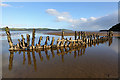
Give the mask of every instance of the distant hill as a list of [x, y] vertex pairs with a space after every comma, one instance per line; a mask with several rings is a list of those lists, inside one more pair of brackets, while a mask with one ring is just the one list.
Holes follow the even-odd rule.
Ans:
[[113, 26], [108, 30], [100, 30], [100, 32], [105, 31], [120, 31], [120, 23], [117, 24]]
[[120, 31], [120, 23], [113, 26], [113, 27], [108, 30], [112, 31]]
[[[70, 31], [72, 30], [64, 29], [55, 29], [43, 28], [35, 28], [36, 31]], [[34, 29], [31, 28], [27, 28], [29, 29], [25, 28], [8, 28], [12, 31], [32, 31]], [[4, 31], [5, 30], [5, 26], [4, 28], [0, 28], [0, 30]]]

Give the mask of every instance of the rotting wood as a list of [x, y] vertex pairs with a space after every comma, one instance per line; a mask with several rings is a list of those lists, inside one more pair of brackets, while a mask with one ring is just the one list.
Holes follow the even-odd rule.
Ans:
[[[95, 33], [87, 35], [86, 36], [86, 32], [82, 32], [82, 31], [80, 32], [79, 30], [78, 34], [76, 30], [75, 33], [75, 38], [73, 41], [71, 36], [70, 39], [66, 38], [65, 40], [64, 36], [64, 32], [62, 30], [62, 35], [61, 40], [59, 37], [56, 42], [58, 43], [54, 44], [55, 42], [55, 37], [52, 37], [52, 41], [51, 42], [50, 39], [49, 35], [48, 37], [47, 35], [45, 43], [44, 45], [41, 45], [41, 42], [43, 37], [41, 35], [38, 42], [35, 47], [35, 29], [33, 29], [32, 36], [32, 42], [30, 45], [30, 35], [28, 34], [26, 35], [27, 41], [25, 44], [25, 39], [23, 35], [21, 35], [22, 39], [23, 40], [18, 39], [18, 42], [20, 42], [15, 45], [13, 45], [13, 44], [9, 30], [9, 29], [7, 26], [5, 29], [7, 36], [8, 41], [10, 48], [9, 50], [32, 50], [43, 49], [52, 48], [67, 47], [83, 46], [86, 46], [87, 43], [89, 47], [90, 45], [91, 47], [91, 44], [97, 45], [95, 44], [103, 43], [110, 40], [111, 37], [112, 39], [113, 33], [114, 32], [110, 31], [108, 32], [106, 36], [101, 36], [100, 38], [99, 34], [93, 34]], [[50, 41], [50, 44], [49, 46], [49, 42], [47, 41]], [[111, 43], [112, 42], [108, 43], [111, 44]], [[78, 35], [78, 39], [77, 37]]]

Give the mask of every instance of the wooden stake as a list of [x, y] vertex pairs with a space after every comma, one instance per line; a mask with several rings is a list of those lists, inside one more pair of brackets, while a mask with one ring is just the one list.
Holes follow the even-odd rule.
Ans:
[[59, 47], [59, 43], [60, 41], [59, 42], [60, 38], [58, 38], [57, 41], [57, 47]]
[[79, 34], [78, 37], [79, 35], [78, 39], [80, 39], [80, 30], [78, 33]]
[[46, 37], [45, 46], [47, 46], [47, 43], [49, 39], [49, 36]]
[[20, 49], [20, 46], [18, 42], [17, 44], [17, 48]]
[[62, 31], [62, 39], [64, 39], [64, 31]]
[[64, 39], [62, 39], [61, 43], [60, 41], [60, 46], [64, 46]]
[[40, 36], [38, 44], [40, 47], [41, 45], [42, 36]]
[[7, 36], [8, 41], [10, 48], [9, 50], [13, 50], [13, 43], [11, 37], [11, 33], [10, 35], [9, 28], [7, 26], [5, 29]]
[[32, 48], [35, 49], [34, 43], [35, 39], [35, 29], [33, 29], [32, 38]]
[[27, 48], [29, 48], [30, 42], [30, 36], [31, 35], [27, 34]]
[[77, 31], [75, 31], [75, 40], [77, 40]]
[[23, 50], [24, 48], [25, 50], [25, 37], [24, 39], [23, 35], [21, 35], [22, 39]]
[[[68, 46], [70, 46], [68, 47], [72, 46], [72, 42], [71, 42], [70, 41]], [[71, 36], [70, 39], [72, 41], [72, 38]]]
[[19, 38], [18, 40], [20, 47], [21, 48], [22, 48], [22, 44]]
[[55, 37], [52, 37], [51, 45], [52, 47], [55, 39]]
[[65, 45], [63, 46], [67, 47], [68, 42], [68, 38], [66, 38]]

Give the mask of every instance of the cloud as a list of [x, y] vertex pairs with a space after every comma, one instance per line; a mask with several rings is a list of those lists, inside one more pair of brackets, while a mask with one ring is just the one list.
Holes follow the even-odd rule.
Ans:
[[85, 30], [95, 30], [108, 29], [112, 26], [118, 23], [118, 12], [115, 12], [115, 13], [100, 17], [95, 17], [85, 18], [73, 19], [71, 15], [67, 12], [59, 12], [55, 9], [47, 9], [46, 12], [51, 15], [56, 17], [56, 21], [58, 22], [62, 22], [62, 21], [66, 22], [70, 24], [70, 27], [74, 28], [72, 29], [80, 30], [78, 29]]
[[11, 7], [11, 5], [7, 4], [0, 3], [0, 6], [5, 7]]
[[89, 18], [87, 22], [82, 23], [78, 24], [80, 23], [76, 24], [74, 24], [78, 26], [75, 28], [79, 29], [80, 28], [84, 30], [90, 29], [88, 30], [95, 30], [108, 29], [112, 26], [118, 23], [118, 14], [116, 13], [111, 14], [106, 16], [104, 16], [97, 18]]
[[46, 11], [47, 13], [56, 17], [56, 21], [60, 22], [63, 21], [69, 22], [72, 21], [71, 18], [70, 14], [67, 12], [61, 12], [61, 13], [54, 9], [47, 9]]

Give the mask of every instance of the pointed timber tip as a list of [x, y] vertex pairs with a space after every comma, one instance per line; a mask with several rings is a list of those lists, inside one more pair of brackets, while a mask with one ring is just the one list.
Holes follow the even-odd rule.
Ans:
[[8, 26], [5, 27], [8, 28]]

